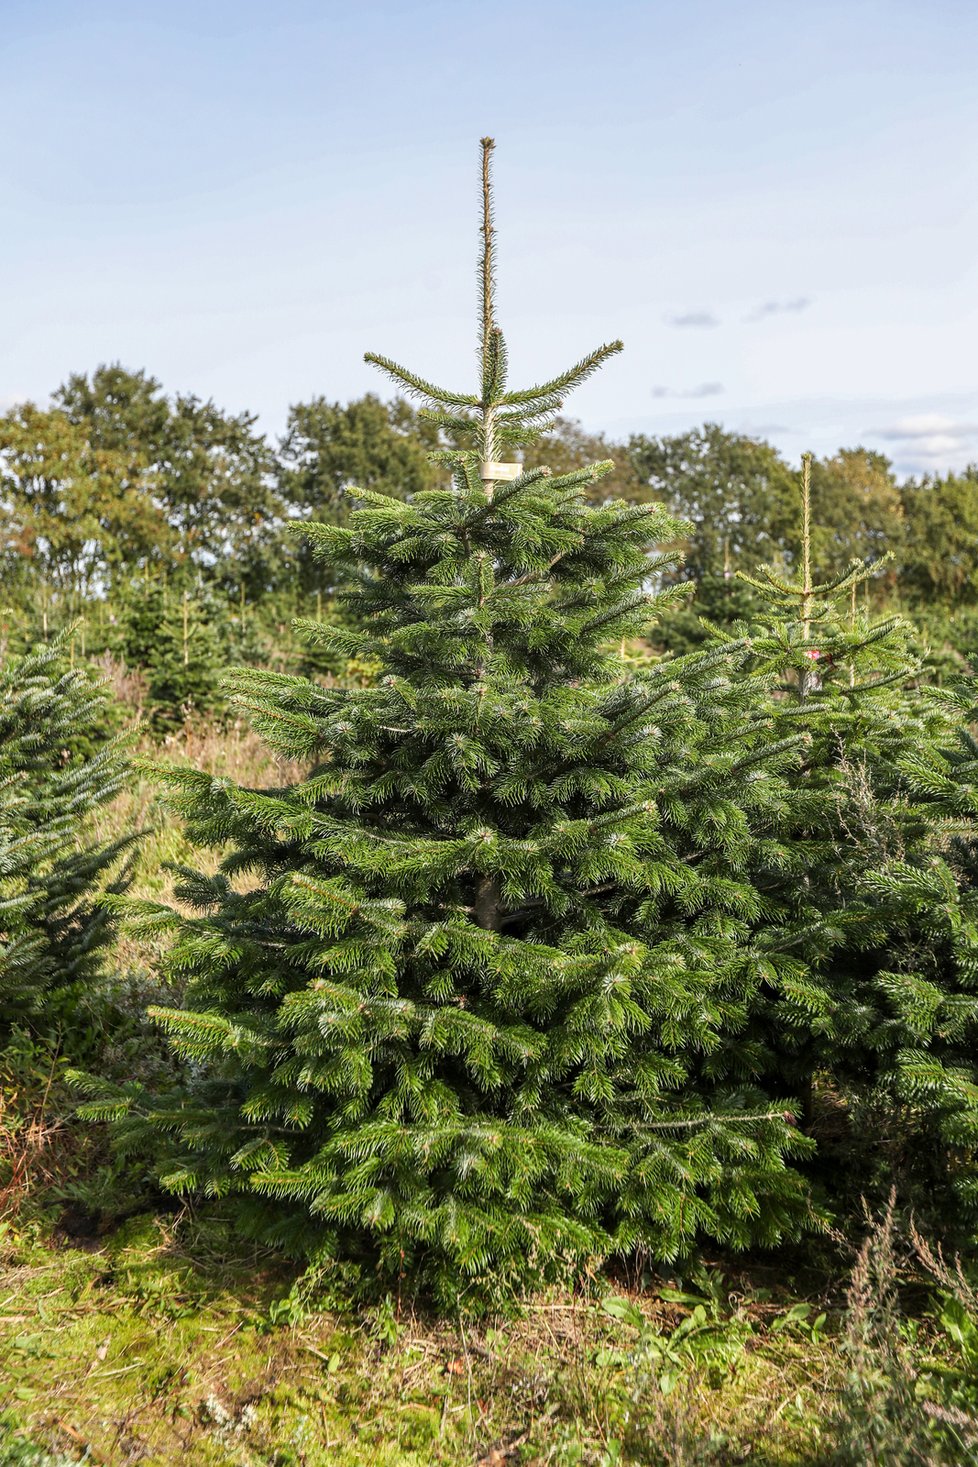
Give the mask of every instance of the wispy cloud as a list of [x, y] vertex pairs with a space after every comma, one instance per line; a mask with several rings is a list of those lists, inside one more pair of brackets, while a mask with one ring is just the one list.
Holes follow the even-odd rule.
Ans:
[[[812, 299], [806, 295], [782, 299], [770, 299], [759, 303], [742, 318], [745, 322], [756, 323], [778, 315], [802, 313], [812, 305]], [[712, 310], [704, 308], [694, 308], [686, 310], [667, 313], [663, 318], [666, 324], [679, 328], [715, 328], [721, 325], [721, 318]]]
[[915, 459], [941, 461], [958, 456], [972, 444], [978, 446], [978, 422], [964, 420], [937, 413], [909, 415], [890, 424], [870, 431], [874, 437], [896, 444]]
[[[876, 448], [891, 458], [899, 477], [962, 471], [970, 463], [978, 463], [978, 401], [973, 390], [957, 389], [908, 397], [850, 397], [838, 396], [772, 397], [747, 404], [739, 399], [737, 383], [726, 382], [722, 396], [709, 399], [709, 415], [730, 431], [768, 439], [795, 465], [804, 450], [822, 456], [834, 455], [841, 446]], [[646, 414], [632, 414], [606, 426], [609, 436], [623, 437], [630, 433], [658, 434], [666, 423], [678, 430], [686, 426], [698, 405], [701, 415], [707, 405], [681, 401], [682, 391], [662, 386], [647, 394]]]
[[689, 388], [682, 389], [669, 387], [661, 385], [654, 386], [651, 391], [652, 398], [682, 398], [689, 399], [704, 398], [718, 395], [724, 391], [723, 384], [718, 382], [705, 382]]
[[782, 300], [768, 300], [760, 303], [743, 319], [748, 322], [758, 322], [779, 314], [797, 314], [807, 309], [812, 303], [811, 298], [803, 296]]
[[692, 309], [682, 312], [676, 312], [667, 314], [664, 319], [667, 324], [681, 328], [714, 328], [720, 324], [719, 319], [713, 312], [705, 309]]

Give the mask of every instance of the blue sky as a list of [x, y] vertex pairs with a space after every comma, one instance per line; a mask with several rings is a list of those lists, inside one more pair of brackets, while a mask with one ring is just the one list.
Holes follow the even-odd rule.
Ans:
[[272, 434], [282, 429], [289, 403], [321, 393], [338, 400], [385, 386], [361, 361], [365, 349], [392, 355], [427, 375], [462, 386], [474, 381], [478, 137], [496, 135], [501, 318], [518, 379], [550, 375], [600, 341], [621, 335], [627, 349], [568, 404], [587, 426], [614, 434], [676, 431], [707, 419], [771, 438], [791, 456], [859, 443], [885, 450], [904, 472], [955, 467], [978, 459], [978, 7], [973, 0], [824, 0], [807, 6], [772, 0], [607, 0], [597, 3], [317, 3], [204, 0], [153, 5], [2, 0], [0, 119], [5, 137], [0, 254], [5, 291], [0, 348], [0, 403], [44, 398], [69, 372], [116, 359], [233, 409], [254, 409]]

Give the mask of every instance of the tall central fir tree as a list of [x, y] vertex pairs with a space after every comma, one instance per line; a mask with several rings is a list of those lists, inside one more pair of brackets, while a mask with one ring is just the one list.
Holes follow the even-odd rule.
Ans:
[[510, 1290], [566, 1274], [600, 1256], [641, 1247], [659, 1258], [686, 1255], [700, 1236], [740, 1246], [773, 1242], [808, 1225], [806, 1192], [787, 1158], [806, 1147], [787, 1100], [764, 1093], [751, 1080], [763, 1060], [747, 1031], [760, 962], [748, 936], [759, 898], [745, 875], [756, 841], [752, 826], [784, 797], [781, 773], [793, 740], [744, 753], [754, 690], [729, 674], [740, 653], [726, 648], [636, 669], [619, 652], [624, 640], [645, 633], [664, 597], [651, 590], [668, 561], [651, 548], [677, 535], [659, 505], [596, 504], [593, 487], [611, 463], [560, 476], [513, 462], [513, 451], [542, 433], [567, 394], [621, 348], [615, 341], [539, 387], [508, 388], [506, 346], [495, 319], [490, 139], [482, 142], [481, 377], [474, 393], [445, 391], [382, 357], [367, 357], [410, 393], [459, 448], [437, 453], [452, 482], [403, 500], [361, 490], [347, 524], [301, 527], [349, 593], [358, 629], [308, 623], [311, 641], [378, 662], [382, 670], [374, 686], [342, 689], [256, 670], [236, 673], [237, 701], [278, 752], [310, 763], [309, 776], [282, 790], [256, 790], [177, 768], [162, 774], [194, 840], [226, 850], [216, 876], [183, 870], [178, 893], [194, 916], [146, 906], [144, 921], [173, 927], [171, 975], [186, 987], [183, 1006], [153, 1011], [191, 1075], [184, 1094], [149, 1103], [134, 1091], [91, 1107], [136, 1128], [148, 1118], [172, 1137], [175, 1156], [163, 1179], [174, 1191], [237, 1196], [248, 1228], [295, 1250], [353, 1259], [447, 1300], [466, 1288]]

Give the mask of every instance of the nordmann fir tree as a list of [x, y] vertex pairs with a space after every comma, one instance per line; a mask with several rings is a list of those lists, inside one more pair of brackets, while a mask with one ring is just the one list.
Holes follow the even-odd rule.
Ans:
[[169, 586], [161, 578], [145, 576], [126, 584], [117, 599], [120, 620], [117, 648], [128, 667], [144, 669], [146, 681], [146, 709], [151, 727], [159, 734], [181, 726], [191, 718], [212, 717], [221, 711], [220, 660], [222, 645], [230, 638], [230, 616], [225, 602], [202, 584]]
[[761, 700], [774, 740], [802, 733], [800, 760], [768, 845], [758, 843], [752, 875], [764, 902], [756, 942], [778, 965], [760, 991], [773, 1084], [803, 1095], [804, 1126], [820, 1142], [816, 1171], [833, 1211], [858, 1210], [860, 1198], [898, 1185], [902, 1200], [930, 1214], [943, 1229], [973, 1228], [978, 1216], [974, 1161], [978, 1137], [978, 1070], [974, 1059], [978, 1020], [978, 902], [966, 876], [966, 848], [950, 840], [955, 833], [974, 838], [977, 803], [970, 785], [971, 745], [949, 696], [922, 687], [908, 646], [912, 629], [896, 617], [874, 620], [860, 608], [860, 588], [877, 568], [857, 562], [819, 584], [812, 573], [809, 457], [803, 460], [801, 553], [795, 577], [771, 568], [743, 578], [768, 601], [766, 614], [734, 635], [749, 633], [751, 652], [744, 673], [767, 679], [767, 696]]
[[725, 650], [633, 671], [618, 649], [650, 626], [658, 599], [649, 589], [667, 562], [649, 548], [677, 531], [656, 505], [593, 504], [593, 487], [611, 464], [553, 477], [544, 466], [523, 472], [505, 456], [540, 433], [570, 392], [621, 347], [613, 342], [538, 388], [508, 389], [505, 346], [495, 315], [489, 139], [482, 142], [481, 381], [477, 393], [446, 392], [382, 357], [367, 358], [426, 403], [425, 412], [463, 448], [439, 453], [452, 484], [402, 500], [364, 491], [346, 525], [303, 526], [318, 554], [349, 583], [359, 631], [308, 623], [310, 639], [381, 664], [375, 686], [343, 689], [255, 670], [236, 674], [238, 703], [281, 754], [312, 762], [308, 777], [285, 789], [255, 791], [185, 769], [162, 773], [195, 841], [230, 849], [215, 877], [184, 869], [178, 891], [197, 916], [144, 906], [144, 921], [174, 929], [170, 973], [187, 987], [184, 1007], [153, 1011], [193, 1074], [184, 1096], [148, 1102], [135, 1091], [98, 1092], [89, 1114], [116, 1117], [129, 1141], [147, 1118], [172, 1136], [176, 1155], [163, 1180], [174, 1191], [238, 1196], [249, 1229], [296, 1250], [356, 1260], [446, 1301], [466, 1291], [507, 1291], [566, 1274], [596, 1256], [643, 1246], [659, 1257], [686, 1254], [701, 1235], [740, 1245], [772, 1241], [806, 1224], [805, 1192], [785, 1158], [805, 1145], [781, 1102], [753, 1087], [754, 1048], [739, 1041], [757, 979], [752, 952], [742, 940], [757, 899], [740, 875], [751, 848], [751, 807], [765, 805], [767, 751], [741, 759], [730, 742], [731, 654]]
[[135, 837], [101, 841], [92, 827], [92, 816], [122, 788], [127, 771], [123, 740], [107, 738], [106, 697], [86, 671], [68, 666], [68, 634], [0, 664], [0, 1048], [16, 1025], [47, 1034], [67, 1027], [78, 1006], [90, 1003], [103, 979], [106, 950], [115, 937], [116, 919], [98, 900], [104, 894], [119, 896], [127, 889], [130, 873], [126, 857]]

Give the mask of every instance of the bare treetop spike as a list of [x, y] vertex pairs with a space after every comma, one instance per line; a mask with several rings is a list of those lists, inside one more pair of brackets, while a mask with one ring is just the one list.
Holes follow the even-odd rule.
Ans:
[[491, 157], [495, 147], [495, 140], [485, 136], [481, 141], [482, 159], [482, 219], [481, 232], [483, 240], [479, 272], [482, 310], [481, 353], [483, 373], [487, 370], [491, 336], [495, 326], [494, 316], [495, 288], [493, 249], [494, 226], [491, 165]]

